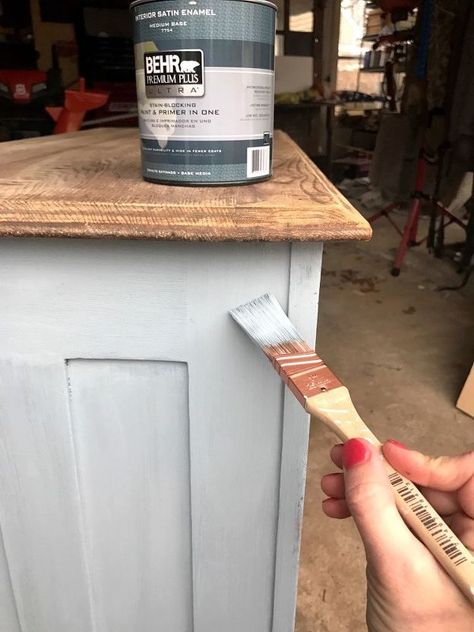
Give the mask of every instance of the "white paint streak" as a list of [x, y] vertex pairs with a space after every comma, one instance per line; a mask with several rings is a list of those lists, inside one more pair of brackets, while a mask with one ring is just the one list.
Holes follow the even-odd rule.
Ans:
[[322, 360], [318, 359], [320, 360], [311, 360], [296, 362], [286, 362], [280, 363], [280, 366], [283, 367], [310, 365], [318, 365], [322, 364]]

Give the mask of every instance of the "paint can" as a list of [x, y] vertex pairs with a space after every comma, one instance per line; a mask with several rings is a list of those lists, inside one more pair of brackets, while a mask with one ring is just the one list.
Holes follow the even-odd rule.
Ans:
[[137, 0], [130, 5], [133, 18], [137, 89], [143, 173], [145, 180], [157, 183], [204, 186], [252, 183], [271, 177], [274, 97], [274, 52], [276, 5], [265, 0]]

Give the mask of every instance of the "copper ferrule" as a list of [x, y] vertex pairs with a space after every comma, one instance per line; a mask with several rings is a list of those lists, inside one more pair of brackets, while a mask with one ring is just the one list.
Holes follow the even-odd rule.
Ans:
[[305, 407], [306, 399], [332, 389], [342, 386], [342, 384], [325, 364], [321, 358], [314, 352], [304, 352], [306, 353], [276, 355], [271, 358], [273, 366], [301, 404]]

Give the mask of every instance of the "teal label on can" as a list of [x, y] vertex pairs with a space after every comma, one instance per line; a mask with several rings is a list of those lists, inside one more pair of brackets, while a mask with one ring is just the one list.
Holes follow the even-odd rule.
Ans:
[[151, 181], [199, 185], [252, 182], [271, 176], [271, 164], [273, 129], [275, 8], [269, 3], [240, 0], [203, 0], [193, 6], [186, 0], [163, 0], [132, 4], [132, 12], [134, 24], [136, 72], [143, 172], [145, 178]]

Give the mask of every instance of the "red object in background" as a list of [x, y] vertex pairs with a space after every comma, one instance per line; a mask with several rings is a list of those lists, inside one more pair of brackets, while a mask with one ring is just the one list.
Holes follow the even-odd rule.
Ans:
[[442, 217], [442, 221], [445, 227], [452, 223], [456, 224], [465, 230], [468, 230], [466, 224], [452, 213], [443, 205], [438, 201], [434, 199], [424, 192], [426, 165], [425, 156], [421, 150], [417, 162], [415, 189], [412, 195], [412, 200], [406, 221], [403, 230], [396, 224], [390, 215], [399, 205], [395, 202], [390, 204], [386, 207], [366, 219], [371, 225], [381, 217], [386, 217], [401, 237], [391, 272], [392, 276], [399, 276], [402, 264], [410, 246], [416, 246], [426, 241], [427, 237], [417, 240], [418, 226], [421, 210], [422, 200], [435, 202], [438, 210]]
[[419, 0], [377, 0], [377, 3], [385, 13], [390, 13], [397, 10], [413, 10], [419, 4]]
[[23, 104], [29, 103], [36, 95], [47, 89], [47, 73], [39, 70], [0, 70], [0, 95], [8, 96], [14, 103]]
[[108, 100], [109, 94], [105, 92], [85, 91], [85, 81], [81, 78], [79, 82], [79, 90], [65, 90], [65, 101], [63, 107], [46, 107], [47, 111], [56, 123], [54, 134], [64, 133], [76, 131], [80, 129], [85, 116], [88, 111], [102, 107]]
[[91, 117], [91, 121], [95, 118], [105, 118], [120, 115], [130, 114], [130, 118], [126, 118], [108, 123], [103, 123], [104, 126], [111, 125], [115, 127], [120, 126], [130, 126], [138, 124], [137, 104], [136, 83], [105, 81], [96, 80], [92, 84], [94, 90], [109, 92], [109, 99], [107, 103], [99, 109], [95, 110]]

